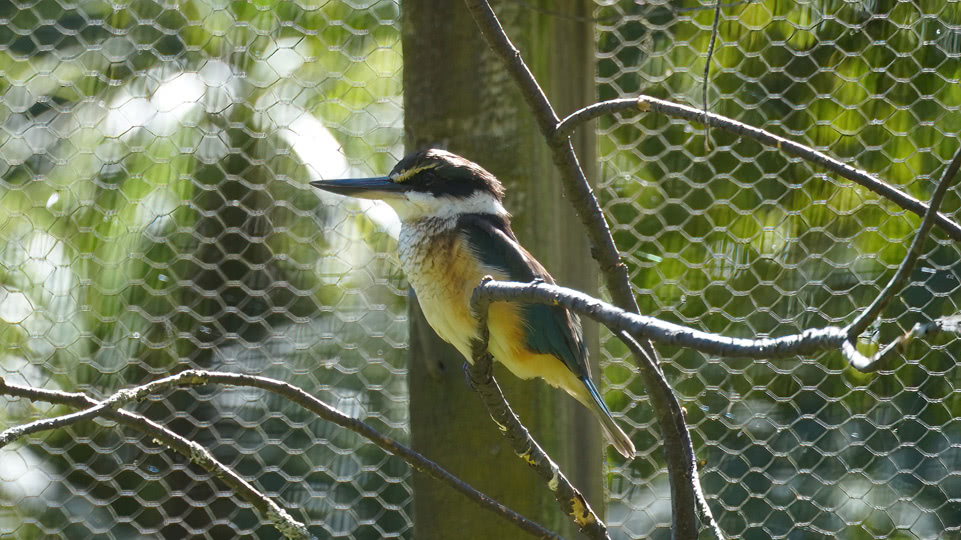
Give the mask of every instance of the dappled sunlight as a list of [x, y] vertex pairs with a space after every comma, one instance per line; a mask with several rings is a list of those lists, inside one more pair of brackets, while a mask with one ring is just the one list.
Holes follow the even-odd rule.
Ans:
[[[337, 2], [308, 9], [291, 3], [271, 7], [189, 1], [173, 6], [146, 1], [120, 6], [93, 4], [72, 7], [45, 0], [31, 6], [0, 8], [0, 16], [11, 23], [0, 30], [0, 366], [0, 374], [9, 382], [103, 394], [190, 367], [266, 373], [312, 390], [359, 419], [376, 418], [384, 432], [406, 437], [406, 383], [403, 370], [406, 341], [406, 288], [388, 251], [398, 228], [396, 216], [381, 204], [350, 205], [308, 187], [309, 180], [380, 173], [401, 153], [400, 60], [396, 26], [399, 6], [388, 1], [370, 11]], [[8, 515], [46, 529], [48, 519], [63, 524], [84, 515], [81, 535], [169, 534], [164, 516], [176, 490], [203, 500], [205, 486], [181, 477], [183, 468], [153, 453], [137, 461], [151, 443], [124, 439], [117, 428], [83, 424], [12, 449], [22, 459], [33, 456], [61, 474], [29, 492], [40, 504], [0, 509], [0, 531], [9, 530]], [[282, 443], [306, 448], [302, 463], [345, 462], [332, 474], [364, 481], [383, 454], [368, 452], [356, 436], [342, 437], [340, 429], [292, 420], [300, 414], [273, 401], [256, 435], [229, 424], [199, 428], [220, 407], [240, 421], [246, 405], [199, 392], [173, 393], [168, 404], [146, 403], [140, 409], [163, 424], [174, 414], [198, 426], [194, 437], [225, 454], [220, 438], [263, 437], [255, 449], [233, 455], [259, 469]], [[72, 471], [115, 466], [118, 454], [137, 474], [125, 486], [131, 494], [109, 500], [60, 493], [55, 486], [70, 485], [86, 493], [89, 482], [63, 478]], [[409, 528], [407, 468], [390, 466], [378, 475], [398, 531]], [[361, 526], [344, 507], [317, 504], [310, 494], [334, 488], [320, 469], [311, 476], [303, 510], [318, 522], [338, 520], [347, 530]], [[0, 424], [32, 420], [60, 410], [18, 399], [0, 409]], [[152, 508], [111, 529], [109, 515], [131, 501]], [[29, 495], [5, 480], [0, 487], [4, 500], [20, 500]], [[56, 26], [61, 37], [50, 43], [44, 29]], [[265, 471], [260, 480], [273, 487], [276, 477]], [[364, 506], [385, 513], [377, 499]], [[304, 36], [300, 28], [325, 28]]]

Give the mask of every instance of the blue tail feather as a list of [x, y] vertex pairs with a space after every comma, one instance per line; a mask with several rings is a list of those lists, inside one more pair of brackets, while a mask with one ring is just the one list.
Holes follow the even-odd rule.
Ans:
[[610, 411], [591, 379], [586, 376], [580, 379], [587, 389], [592, 399], [593, 404], [587, 404], [600, 423], [603, 430], [610, 441], [621, 455], [629, 459], [633, 458], [636, 452], [634, 444], [623, 430], [616, 424]]

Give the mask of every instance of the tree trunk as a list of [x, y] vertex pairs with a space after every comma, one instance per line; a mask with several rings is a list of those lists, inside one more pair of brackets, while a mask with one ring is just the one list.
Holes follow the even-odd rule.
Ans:
[[[407, 150], [441, 146], [477, 162], [499, 177], [507, 188], [506, 207], [514, 214], [513, 227], [521, 242], [548, 268], [558, 283], [591, 293], [596, 292], [596, 275], [584, 235], [564, 198], [548, 150], [524, 101], [502, 65], [488, 49], [462, 2], [403, 0], [404, 97]], [[466, 382], [461, 355], [435, 335], [412, 300], [409, 372], [412, 447], [490, 496], [564, 536], [573, 537], [576, 530], [569, 516], [563, 515], [547, 486], [516, 456]], [[547, 0], [525, 2], [495, 2], [493, 8], [561, 115], [593, 101], [593, 32], [590, 17], [592, 4], [586, 0], [572, 0], [555, 4]], [[521, 381], [500, 366], [494, 371], [511, 404], [526, 426], [598, 512], [603, 510], [601, 433], [587, 411], [564, 393], [538, 380]], [[515, 538], [518, 530], [435, 481], [414, 474], [414, 537], [420, 540], [457, 538], [470, 539]], [[585, 129], [574, 142], [590, 177], [596, 159], [593, 133]], [[598, 359], [596, 326], [585, 325], [593, 363]]]

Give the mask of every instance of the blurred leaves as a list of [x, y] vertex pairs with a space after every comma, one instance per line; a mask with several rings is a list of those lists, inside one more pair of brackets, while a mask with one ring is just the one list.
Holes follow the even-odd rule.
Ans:
[[[190, 366], [273, 373], [404, 439], [406, 430], [406, 390], [401, 349], [406, 341], [405, 285], [387, 254], [393, 247], [390, 221], [375, 206], [351, 207], [320, 197], [305, 184], [309, 179], [383, 172], [399, 155], [401, 138], [399, 8], [395, 2], [102, 2], [68, 3], [45, 1], [0, 5], [0, 194], [0, 375], [33, 384], [103, 394]], [[233, 391], [180, 392], [145, 407], [147, 414], [202, 443], [271, 492], [329, 470], [328, 480], [311, 480], [308, 492], [283, 491], [280, 502], [334, 535], [380, 539], [379, 531], [360, 522], [376, 514], [398, 532], [408, 528], [406, 466], [386, 462], [383, 453], [327, 426], [304, 423], [303, 414], [261, 395], [235, 399]], [[156, 452], [154, 445], [90, 424], [36, 438], [19, 453], [36, 456], [50, 480], [26, 485], [26, 477], [4, 479], [43, 496], [47, 510], [20, 509], [5, 483], [0, 489], [15, 506], [0, 509], [0, 529], [26, 539], [82, 513], [86, 524], [64, 532], [72, 537], [104, 534], [181, 536], [209, 521], [230, 518], [221, 534], [274, 534], [186, 465]], [[56, 411], [11, 402], [0, 414], [4, 426]], [[334, 494], [346, 489], [378, 491], [379, 497], [356, 499], [348, 512]], [[292, 446], [303, 452], [300, 467], [285, 468], [279, 456]], [[157, 473], [144, 475], [136, 463], [146, 458]], [[114, 529], [117, 515], [129, 517], [133, 525]], [[132, 511], [151, 500], [163, 511]], [[77, 474], [86, 468], [101, 471], [95, 478]], [[243, 420], [256, 410], [257, 422]], [[90, 497], [69, 495], [76, 488]], [[357, 487], [339, 484], [348, 477]]]
[[[807, 328], [847, 322], [881, 290], [901, 261], [920, 220], [868, 191], [779, 153], [713, 128], [706, 154], [703, 126], [651, 115], [600, 119], [603, 184], [599, 192], [646, 314], [732, 336], [753, 337], [794, 333]], [[913, 349], [893, 373], [864, 377], [850, 372], [838, 354], [768, 362], [705, 358], [689, 351], [664, 349], [669, 377], [686, 402], [696, 448], [707, 463], [701, 475], [724, 531], [737, 538], [893, 537], [936, 538], [944, 529], [961, 526], [956, 509], [961, 493], [943, 466], [961, 463], [955, 427], [961, 409], [942, 400], [960, 388], [956, 337]], [[958, 93], [961, 8], [942, 2], [761, 1], [724, 4], [708, 90], [711, 110], [815, 147], [872, 173], [923, 201], [928, 199], [938, 175], [958, 146]], [[603, 99], [645, 94], [700, 106], [704, 65], [714, 10], [702, 2], [604, 2], [598, 10], [599, 95]], [[647, 484], [664, 485], [656, 433], [638, 381], [617, 367], [605, 373], [618, 392], [617, 406], [631, 419], [653, 457], [633, 462], [625, 476], [612, 478], [612, 490], [625, 496], [624, 523], [631, 535], [666, 539], [665, 519], [652, 506], [662, 492], [642, 488]], [[884, 313], [884, 322], [861, 337], [864, 348], [887, 342], [917, 323], [959, 311], [961, 272], [959, 247], [943, 240], [929, 245], [911, 285]], [[927, 455], [908, 449], [933, 437], [943, 442]], [[961, 202], [954, 188], [942, 210], [957, 217]], [[613, 359], [623, 357], [621, 345], [609, 339], [606, 354]]]

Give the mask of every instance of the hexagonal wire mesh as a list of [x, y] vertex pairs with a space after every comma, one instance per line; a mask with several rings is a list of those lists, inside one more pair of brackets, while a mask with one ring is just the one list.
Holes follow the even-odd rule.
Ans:
[[[402, 152], [398, 2], [164, 2], [145, 0], [117, 3], [42, 1], [0, 4], [0, 374], [11, 382], [104, 395], [190, 367], [265, 374], [302, 386], [337, 408], [403, 440], [407, 430], [403, 351], [406, 341], [406, 287], [388, 256], [397, 219], [375, 207], [362, 207], [323, 197], [305, 184], [310, 178], [366, 174], [386, 168]], [[0, 536], [20, 538], [99, 538], [280, 536], [215, 480], [140, 435], [98, 421], [40, 435], [0, 451]], [[357, 539], [401, 536], [410, 528], [408, 468], [365, 441], [260, 390], [204, 389], [177, 392], [139, 407], [142, 412], [201, 444], [324, 536]], [[0, 416], [3, 427], [67, 410], [22, 400], [5, 400]]]
[[[813, 327], [846, 323], [879, 292], [903, 257], [920, 219], [870, 192], [777, 151], [713, 128], [706, 143], [704, 126], [651, 114], [602, 119], [600, 124], [603, 177], [600, 194], [645, 313], [710, 331], [741, 337], [782, 335]], [[836, 351], [802, 359], [759, 361], [710, 358], [690, 351], [662, 347], [670, 380], [686, 406], [709, 500], [725, 532], [733, 538], [961, 538], [961, 377], [956, 366], [961, 350], [957, 339], [945, 337], [930, 345], [915, 345], [889, 373], [863, 376], [849, 369]], [[806, 2], [751, 1], [724, 4], [708, 90], [710, 110], [807, 144], [875, 174], [923, 201], [931, 197], [934, 181], [957, 147], [961, 116], [961, 4], [954, 2], [895, 2], [815, 0]], [[605, 99], [644, 93], [699, 107], [714, 5], [701, 2], [600, 0], [597, 7], [599, 93]], [[615, 340], [607, 340], [609, 398], [633, 422], [643, 459], [614, 469], [610, 526], [647, 538], [668, 538], [667, 482], [655, 424], [641, 397], [639, 383], [620, 362], [625, 352]], [[959, 311], [959, 247], [936, 232], [909, 286], [884, 313], [883, 322], [863, 336], [861, 345], [870, 350], [923, 321]], [[959, 198], [954, 188], [941, 209], [958, 219]]]

